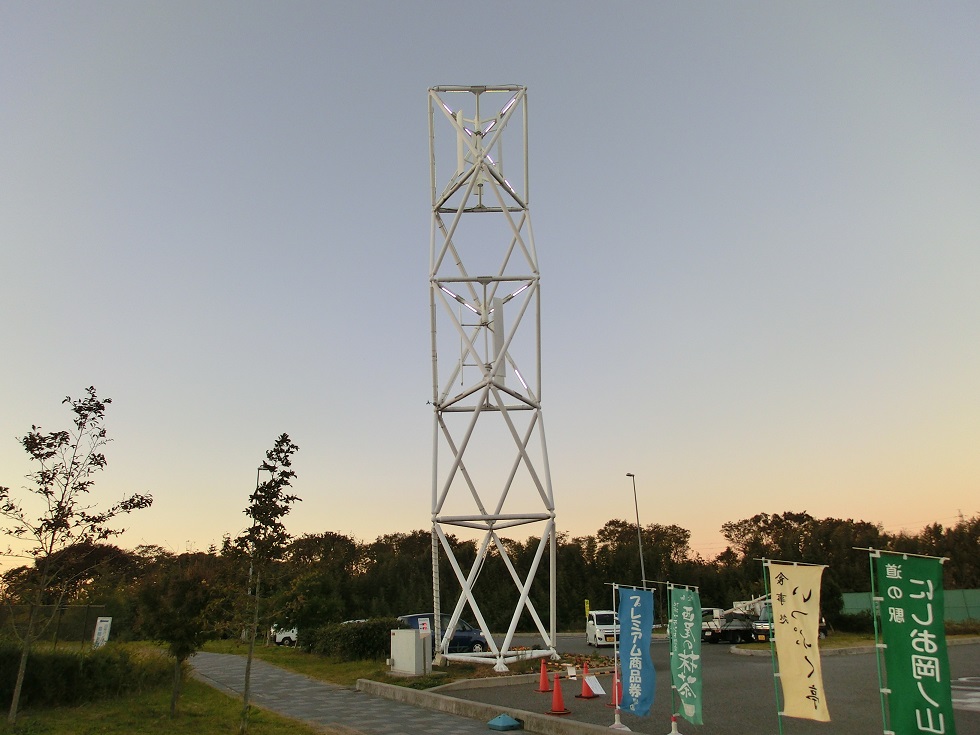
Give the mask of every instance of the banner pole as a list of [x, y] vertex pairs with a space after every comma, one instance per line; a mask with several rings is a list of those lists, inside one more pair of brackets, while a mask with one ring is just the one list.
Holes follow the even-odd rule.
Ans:
[[880, 552], [869, 547], [869, 567], [871, 582], [871, 610], [875, 639], [875, 654], [879, 686], [879, 696], [884, 734], [888, 732], [887, 704], [886, 703], [887, 691], [883, 677], [881, 658], [883, 645], [880, 635], [879, 621], [880, 603], [876, 589], [876, 580], [875, 559], [880, 557]]
[[[624, 730], [628, 731], [631, 729], [622, 723], [621, 718], [620, 699], [618, 691], [622, 686], [619, 656], [619, 642], [622, 631], [622, 627], [619, 622], [617, 604], [620, 585], [612, 582], [612, 607], [619, 629], [619, 633], [614, 638], [614, 666], [615, 674], [613, 679], [612, 696], [615, 705], [614, 716], [614, 722], [609, 729]], [[619, 677], [618, 682], [617, 686], [617, 677]]]
[[773, 608], [771, 598], [771, 591], [769, 585], [769, 578], [770, 560], [762, 558], [763, 566], [764, 590], [768, 602], [769, 632], [769, 640], [773, 673], [773, 682], [775, 698], [778, 729], [779, 735], [783, 735], [782, 708], [778, 681], [779, 677], [778, 661], [774, 645], [775, 622], [773, 619]]
[[670, 689], [671, 693], [671, 712], [672, 718], [677, 715], [678, 709], [676, 702], [676, 689], [674, 679], [674, 653], [673, 642], [671, 633], [673, 629], [673, 611], [671, 605], [672, 592], [674, 585], [668, 582], [667, 584], [668, 602], [667, 606], [668, 612], [667, 632], [668, 634], [668, 646], [670, 653], [670, 668], [671, 685]]

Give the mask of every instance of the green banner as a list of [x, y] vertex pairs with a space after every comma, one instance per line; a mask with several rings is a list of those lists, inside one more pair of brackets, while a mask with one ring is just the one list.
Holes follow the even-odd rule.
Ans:
[[668, 630], [671, 650], [671, 665], [672, 685], [681, 702], [679, 714], [693, 724], [703, 725], [702, 716], [701, 637], [701, 612], [699, 595], [696, 590], [671, 586], [670, 593], [670, 618]]
[[878, 609], [887, 677], [889, 729], [897, 733], [933, 733], [939, 735], [956, 735], [944, 627], [944, 603], [941, 559], [882, 552], [875, 560], [875, 573], [879, 605]]

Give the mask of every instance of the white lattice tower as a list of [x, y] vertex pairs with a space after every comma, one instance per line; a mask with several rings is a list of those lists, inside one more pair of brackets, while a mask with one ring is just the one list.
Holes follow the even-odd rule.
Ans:
[[[555, 512], [541, 407], [540, 277], [528, 206], [526, 88], [506, 86], [442, 86], [429, 89], [432, 220], [430, 259], [430, 294], [434, 423], [432, 499], [433, 573], [436, 649], [444, 658], [483, 661], [504, 672], [507, 663], [529, 657], [557, 656], [555, 651], [556, 605], [555, 578], [556, 539]], [[481, 603], [480, 572], [489, 555], [498, 555], [513, 581], [513, 610], [502, 643], [492, 638]], [[449, 652], [451, 636], [467, 606], [489, 642], [489, 651]], [[529, 524], [528, 534], [539, 539], [529, 566], [519, 570], [500, 535], [502, 530]], [[444, 554], [462, 590], [443, 631], [441, 623], [439, 557]], [[519, 621], [526, 611], [546, 644], [544, 650], [514, 652], [510, 646]], [[531, 600], [530, 589], [548, 550], [549, 621], [546, 627]], [[450, 542], [456, 530], [477, 536], [476, 560], [466, 566], [458, 560]]]

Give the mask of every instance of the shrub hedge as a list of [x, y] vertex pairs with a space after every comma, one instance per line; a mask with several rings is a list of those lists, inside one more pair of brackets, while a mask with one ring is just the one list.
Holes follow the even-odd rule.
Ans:
[[945, 624], [945, 632], [949, 635], [980, 635], [980, 620], [974, 619], [962, 620], [964, 621], [951, 622], [947, 621]]
[[834, 617], [832, 625], [834, 629], [842, 632], [859, 633], [865, 634], [874, 632], [874, 624], [869, 610], [855, 613], [843, 614]]
[[[873, 619], [870, 611], [863, 611], [851, 614], [841, 614], [835, 619], [834, 628], [843, 632], [864, 633], [873, 633], [875, 628]], [[975, 635], [980, 634], [980, 620], [951, 621], [947, 620], [944, 625], [945, 633], [949, 635]]]
[[302, 629], [299, 633], [299, 645], [314, 653], [332, 657], [345, 661], [373, 659], [386, 659], [390, 654], [390, 630], [408, 627], [396, 618], [374, 618], [363, 622], [332, 624], [311, 629]]
[[[172, 678], [173, 664], [164, 657], [156, 655], [146, 656], [135, 654], [124, 648], [110, 644], [97, 650], [81, 653], [65, 651], [33, 650], [28, 660], [20, 703], [20, 708], [71, 705], [153, 688], [169, 682]], [[10, 703], [13, 694], [20, 657], [20, 648], [8, 644], [0, 646], [0, 702]]]

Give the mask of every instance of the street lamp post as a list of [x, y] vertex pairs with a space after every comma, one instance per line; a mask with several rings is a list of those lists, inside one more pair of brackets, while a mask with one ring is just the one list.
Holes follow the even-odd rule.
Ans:
[[639, 553], [641, 569], [641, 581], [643, 589], [646, 590], [646, 578], [644, 560], [642, 546], [642, 539], [640, 521], [638, 511], [638, 506], [636, 490], [635, 477], [634, 473], [627, 473], [626, 476], [632, 479], [636, 517]]

